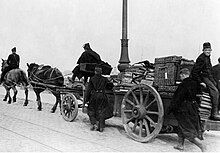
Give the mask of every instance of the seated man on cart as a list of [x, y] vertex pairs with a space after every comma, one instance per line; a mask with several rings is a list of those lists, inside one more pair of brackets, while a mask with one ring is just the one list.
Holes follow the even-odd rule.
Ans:
[[214, 79], [212, 73], [212, 66], [210, 58], [212, 49], [211, 48], [211, 44], [208, 42], [207, 42], [203, 44], [203, 52], [196, 60], [196, 62], [194, 66], [193, 67], [191, 74], [192, 74], [192, 78], [198, 82], [198, 83], [206, 88], [207, 87], [209, 91], [212, 103], [212, 107], [210, 120], [211, 119], [220, 121], [220, 116], [218, 111], [219, 99], [219, 93], [217, 88], [217, 84]]
[[[100, 64], [102, 62], [99, 54], [98, 54], [90, 48], [90, 44], [88, 43], [87, 43], [83, 46], [84, 50], [84, 51], [79, 58], [77, 62], [78, 65], [74, 68], [72, 72], [73, 74], [71, 79], [69, 80], [72, 82], [74, 82], [76, 77], [80, 78], [79, 79], [83, 77], [83, 75], [87, 75], [90, 76], [95, 74], [83, 74], [82, 70], [81, 72], [80, 69], [80, 64], [83, 63], [93, 63]], [[87, 82], [87, 80], [84, 81]]]

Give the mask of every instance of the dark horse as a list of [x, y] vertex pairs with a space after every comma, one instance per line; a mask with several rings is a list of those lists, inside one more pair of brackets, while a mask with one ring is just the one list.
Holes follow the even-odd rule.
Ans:
[[[10, 104], [12, 99], [11, 98], [10, 93], [10, 89], [13, 89], [14, 93], [13, 100], [13, 102], [16, 102], [16, 98], [17, 92], [16, 85], [22, 84], [24, 88], [25, 92], [25, 100], [24, 105], [25, 107], [28, 103], [28, 87], [27, 89], [28, 83], [28, 79], [25, 72], [19, 68], [15, 69], [13, 69], [6, 73], [5, 77], [4, 75], [3, 86], [4, 86], [6, 90], [6, 94], [3, 100], [3, 101], [7, 101], [7, 98], [9, 98], [8, 103]], [[2, 58], [2, 66], [1, 71], [4, 71], [5, 68], [8, 67], [7, 60], [3, 60]]]
[[39, 64], [31, 63], [30, 66], [27, 62], [28, 70], [28, 77], [31, 84], [36, 95], [37, 99], [38, 106], [38, 110], [41, 111], [42, 109], [42, 105], [40, 95], [41, 91], [42, 93], [45, 89], [49, 89], [51, 92], [56, 98], [56, 102], [52, 108], [50, 113], [54, 113], [56, 110], [58, 104], [58, 102], [60, 107], [61, 105], [61, 99], [60, 92], [56, 90], [58, 86], [59, 87], [60, 87], [64, 85], [64, 78], [61, 72], [56, 68], [51, 68], [51, 66], [37, 65]]

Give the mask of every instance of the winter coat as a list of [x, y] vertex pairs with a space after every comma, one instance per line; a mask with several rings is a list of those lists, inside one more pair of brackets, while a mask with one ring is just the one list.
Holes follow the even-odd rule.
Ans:
[[213, 82], [214, 85], [216, 85], [216, 81], [215, 83], [213, 76], [212, 75], [212, 65], [210, 60], [210, 56], [206, 56], [203, 52], [196, 60], [196, 62], [191, 72], [192, 78], [200, 83], [202, 82], [202, 78], [204, 77], [209, 79], [209, 80]]
[[113, 116], [113, 106], [108, 100], [108, 98], [105, 92], [106, 89], [112, 89], [113, 87], [113, 83], [112, 83], [105, 77], [99, 74], [97, 74], [91, 78], [89, 82], [88, 88], [86, 92], [85, 101], [88, 102], [89, 102], [88, 107], [88, 115], [93, 114], [95, 114], [97, 120], [101, 119], [99, 118], [106, 119], [107, 119]]
[[197, 82], [191, 79], [192, 78], [187, 78], [182, 81], [182, 82], [178, 87], [174, 95], [170, 106], [170, 111], [171, 109], [173, 113], [178, 122], [178, 124], [180, 131], [179, 133], [183, 133], [182, 134], [185, 138], [192, 139], [200, 136], [201, 129], [200, 120], [198, 109], [198, 104], [196, 100], [197, 89]]

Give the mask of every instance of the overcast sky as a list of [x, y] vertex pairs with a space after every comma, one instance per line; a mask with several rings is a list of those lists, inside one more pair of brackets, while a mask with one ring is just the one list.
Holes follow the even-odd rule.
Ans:
[[[27, 69], [26, 63], [34, 62], [40, 64], [48, 64], [61, 70], [72, 70], [76, 64], [77, 60], [83, 51], [82, 47], [84, 43], [89, 42], [92, 49], [98, 52], [103, 60], [108, 62], [114, 67], [118, 65], [121, 50], [120, 46], [122, 20], [122, 0], [0, 0], [0, 57], [6, 59], [11, 52], [11, 48], [17, 46], [17, 52], [21, 58], [21, 62], [20, 67], [25, 70]], [[220, 55], [220, 0], [128, 0], [128, 32], [129, 46], [128, 48], [131, 64], [143, 60], [148, 60], [152, 63], [158, 57], [176, 55], [195, 60], [202, 51], [202, 44], [207, 41], [211, 42], [213, 51], [211, 57], [213, 65], [217, 64], [217, 60]]]

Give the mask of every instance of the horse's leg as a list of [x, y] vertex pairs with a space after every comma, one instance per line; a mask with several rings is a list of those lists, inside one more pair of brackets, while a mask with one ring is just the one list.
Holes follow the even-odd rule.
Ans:
[[28, 104], [28, 90], [27, 86], [24, 86], [25, 92], [25, 101], [23, 105], [23, 106], [27, 106]]
[[42, 109], [42, 105], [40, 95], [40, 93], [44, 90], [34, 89], [37, 99], [36, 99], [38, 107], [37, 108], [40, 112]]
[[8, 90], [7, 85], [6, 87], [3, 83], [3, 85], [6, 91], [5, 97], [4, 97], [3, 101], [7, 101], [8, 95]]
[[8, 88], [7, 93], [9, 100], [8, 99], [8, 104], [11, 104], [11, 101], [12, 99], [10, 95], [10, 89], [12, 88]]
[[53, 91], [52, 94], [56, 97], [56, 101], [50, 112], [53, 113], [55, 113], [58, 103], [59, 103], [59, 107], [61, 108], [61, 97], [59, 92]]
[[16, 102], [16, 97], [18, 92], [15, 85], [14, 87], [13, 85], [12, 90], [14, 91], [13, 102]]

